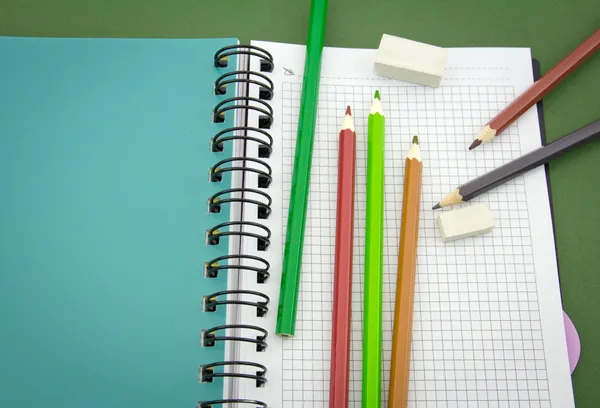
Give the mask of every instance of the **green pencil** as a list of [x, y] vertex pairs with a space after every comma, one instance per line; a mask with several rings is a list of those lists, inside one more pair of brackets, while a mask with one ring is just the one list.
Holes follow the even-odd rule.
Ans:
[[379, 91], [376, 90], [368, 119], [367, 187], [366, 194], [365, 268], [364, 279], [364, 312], [363, 345], [362, 394], [362, 408], [379, 408], [381, 395], [382, 345], [382, 294], [384, 203], [384, 155], [385, 133], [385, 120], [382, 109]]
[[328, 0], [313, 0], [311, 4], [302, 91], [291, 189], [282, 272], [276, 330], [276, 334], [282, 337], [294, 337], [295, 327], [305, 226], [310, 180], [311, 165], [316, 121], [322, 52], [323, 50]]

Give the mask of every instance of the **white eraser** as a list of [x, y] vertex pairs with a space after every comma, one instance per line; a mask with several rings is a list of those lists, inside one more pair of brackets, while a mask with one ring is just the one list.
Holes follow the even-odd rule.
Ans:
[[375, 69], [379, 75], [386, 77], [416, 84], [434, 87], [439, 87], [444, 71], [446, 60], [447, 51], [443, 48], [386, 34], [383, 34], [379, 47], [376, 54], [375, 63]]
[[494, 227], [490, 209], [484, 204], [477, 204], [471, 206], [447, 212], [442, 213], [437, 217], [437, 222], [443, 241], [446, 242], [487, 233]]

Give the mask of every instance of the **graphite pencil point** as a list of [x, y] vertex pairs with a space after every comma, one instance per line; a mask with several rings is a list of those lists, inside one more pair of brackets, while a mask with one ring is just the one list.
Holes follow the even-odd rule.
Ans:
[[472, 150], [482, 144], [482, 141], [479, 139], [475, 139], [472, 143], [469, 148], [469, 150]]

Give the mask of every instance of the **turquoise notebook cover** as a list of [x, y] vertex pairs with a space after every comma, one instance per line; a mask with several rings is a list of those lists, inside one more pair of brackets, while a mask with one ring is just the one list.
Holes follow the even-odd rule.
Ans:
[[230, 219], [228, 207], [219, 214], [207, 213], [207, 198], [231, 184], [226, 175], [222, 183], [208, 183], [208, 167], [231, 154], [231, 143], [222, 154], [209, 151], [209, 140], [217, 131], [232, 125], [232, 114], [222, 124], [211, 123], [211, 111], [220, 100], [234, 95], [214, 96], [213, 84], [217, 76], [234, 68], [234, 58], [226, 69], [214, 68], [213, 57], [218, 48], [238, 43], [236, 39], [180, 40], [136, 39], [60, 39], [0, 38], [0, 408], [35, 406], [51, 408], [194, 407], [198, 401], [222, 397], [222, 379], [211, 383], [198, 383], [199, 365], [224, 360], [223, 344], [210, 348], [200, 347], [200, 330], [225, 323], [224, 307], [213, 313], [202, 312], [202, 296], [226, 288], [226, 273], [214, 280], [203, 277], [203, 263], [229, 252], [226, 238], [217, 246], [205, 245], [206, 229]]

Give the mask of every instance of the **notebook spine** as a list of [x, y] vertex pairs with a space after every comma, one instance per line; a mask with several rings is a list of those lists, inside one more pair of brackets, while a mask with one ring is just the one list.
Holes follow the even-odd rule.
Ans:
[[[246, 118], [243, 122], [218, 132], [210, 140], [211, 152], [224, 152], [226, 143], [257, 144], [258, 157], [254, 158], [243, 155], [225, 158], [213, 164], [209, 171], [209, 182], [220, 183], [226, 173], [241, 173], [242, 180], [249, 171], [258, 177], [257, 188], [249, 188], [243, 183], [241, 188], [225, 188], [208, 198], [207, 208], [209, 213], [220, 213], [226, 205], [243, 204], [245, 212], [248, 205], [256, 207], [258, 220], [267, 219], [272, 211], [272, 198], [267, 192], [272, 180], [272, 170], [267, 161], [272, 153], [273, 139], [268, 132], [273, 122], [273, 110], [269, 102], [275, 93], [273, 83], [265, 73], [273, 72], [274, 62], [270, 53], [259, 47], [248, 45], [237, 45], [222, 48], [215, 53], [214, 64], [216, 68], [227, 68], [230, 56], [242, 56], [247, 58], [260, 58], [260, 72], [252, 71], [248, 62], [245, 69], [231, 71], [219, 76], [214, 83], [214, 95], [227, 95], [229, 86], [248, 88], [252, 86], [258, 87], [258, 98], [247, 96], [248, 92], [223, 99], [213, 108], [212, 119], [214, 123], [224, 123], [227, 114], [241, 113]], [[246, 254], [232, 254], [205, 261], [204, 273], [205, 279], [215, 279], [222, 273], [255, 274], [258, 284], [264, 284], [270, 277], [270, 263], [262, 257]], [[232, 360], [211, 362], [200, 366], [198, 376], [200, 382], [212, 382], [218, 378], [235, 378], [262, 387], [267, 382], [265, 366], [253, 361]], [[241, 342], [254, 345], [257, 352], [264, 352], [267, 347], [268, 331], [256, 325], [242, 324], [226, 324], [209, 328], [203, 328], [201, 334], [201, 347], [213, 347], [219, 342]], [[261, 223], [235, 220], [212, 226], [206, 233], [206, 245], [222, 245], [224, 240], [244, 237], [256, 243], [256, 251], [266, 251], [270, 245], [271, 230]], [[263, 292], [240, 289], [225, 290], [203, 295], [203, 313], [216, 312], [218, 308], [235, 305], [256, 310], [256, 317], [263, 318], [269, 311], [269, 297]], [[226, 398], [212, 401], [198, 401], [197, 408], [203, 408], [235, 405], [268, 408], [266, 403], [256, 400], [233, 398]], [[257, 124], [248, 123], [247, 114], [250, 110], [258, 115]]]

